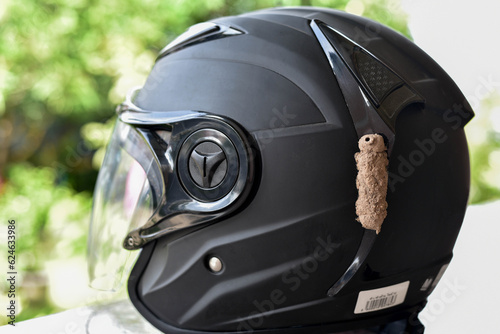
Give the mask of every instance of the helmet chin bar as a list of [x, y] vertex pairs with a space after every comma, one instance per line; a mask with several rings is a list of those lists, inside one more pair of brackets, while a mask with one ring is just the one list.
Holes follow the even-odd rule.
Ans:
[[[402, 109], [409, 104], [423, 102], [422, 98], [402, 79], [368, 51], [358, 44], [339, 32], [318, 20], [314, 19], [310, 23], [311, 28], [326, 56], [339, 85], [352, 118], [358, 139], [368, 134], [381, 134], [387, 143], [387, 157], [389, 157], [395, 143], [395, 123], [397, 116]], [[373, 230], [365, 229], [360, 245], [353, 261], [346, 271], [327, 292], [328, 297], [333, 297], [339, 293], [355, 275], [367, 258], [376, 240], [377, 232]], [[370, 80], [365, 79], [353, 62], [354, 51], [369, 57], [372, 65], [378, 66], [380, 71], [393, 80], [387, 91], [383, 93], [384, 97], [380, 100], [380, 94], [376, 95], [369, 85]], [[387, 108], [394, 108], [388, 112]]]

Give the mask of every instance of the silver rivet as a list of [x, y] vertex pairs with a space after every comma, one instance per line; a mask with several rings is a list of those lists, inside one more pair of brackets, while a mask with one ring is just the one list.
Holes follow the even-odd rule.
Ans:
[[219, 258], [215, 257], [211, 257], [209, 260], [208, 264], [211, 271], [216, 273], [221, 271], [223, 266], [221, 261]]

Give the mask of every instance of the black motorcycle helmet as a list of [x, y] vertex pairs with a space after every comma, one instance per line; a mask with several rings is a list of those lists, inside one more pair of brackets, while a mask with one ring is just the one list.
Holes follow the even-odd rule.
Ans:
[[[144, 87], [134, 92], [117, 110], [119, 116], [96, 186], [89, 244], [90, 275], [96, 287], [111, 288], [128, 276], [128, 292], [134, 305], [146, 319], [165, 333], [331, 333], [405, 322], [400, 332], [424, 332], [416, 317], [452, 259], [452, 250], [463, 220], [469, 192], [469, 157], [463, 126], [473, 117], [473, 111], [453, 81], [429, 56], [402, 35], [373, 21], [334, 10], [315, 8], [279, 8], [222, 18], [193, 26], [161, 52]], [[359, 151], [358, 140], [365, 134], [380, 134], [384, 138], [389, 158], [388, 174], [387, 215], [379, 234], [363, 228], [356, 220], [355, 203], [357, 199], [355, 153]]]

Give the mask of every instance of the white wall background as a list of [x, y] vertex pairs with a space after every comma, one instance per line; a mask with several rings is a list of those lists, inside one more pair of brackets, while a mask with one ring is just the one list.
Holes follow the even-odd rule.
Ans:
[[[440, 64], [458, 84], [476, 112], [476, 116], [466, 128], [470, 145], [478, 144], [486, 140], [486, 130], [490, 129], [500, 133], [500, 105], [487, 108], [480, 102], [496, 94], [500, 94], [500, 0], [469, 0], [465, 1], [437, 0], [402, 0], [403, 7], [409, 16], [409, 27], [415, 42]], [[470, 207], [456, 245], [454, 259], [436, 289], [430, 297], [428, 305], [421, 315], [421, 319], [426, 326], [426, 334], [438, 334], [500, 333], [499, 317], [500, 309], [500, 248], [498, 240], [500, 233], [500, 202]], [[491, 159], [492, 169], [491, 178], [495, 184], [500, 185], [500, 165], [496, 166], [496, 162]]]

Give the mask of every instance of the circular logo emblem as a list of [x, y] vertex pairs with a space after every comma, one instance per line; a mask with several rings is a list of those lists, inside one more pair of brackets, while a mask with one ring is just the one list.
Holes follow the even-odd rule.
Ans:
[[192, 150], [189, 160], [189, 169], [190, 175], [193, 180], [199, 187], [207, 189], [216, 187], [222, 182], [227, 172], [227, 158], [222, 148], [215, 143], [207, 141], [199, 144]]
[[186, 139], [181, 148], [178, 161], [178, 173], [183, 186], [190, 196], [200, 201], [207, 202], [213, 202], [227, 195], [233, 187], [238, 177], [240, 165], [239, 164], [238, 153], [232, 141], [223, 132], [213, 129], [202, 129], [193, 133]]

